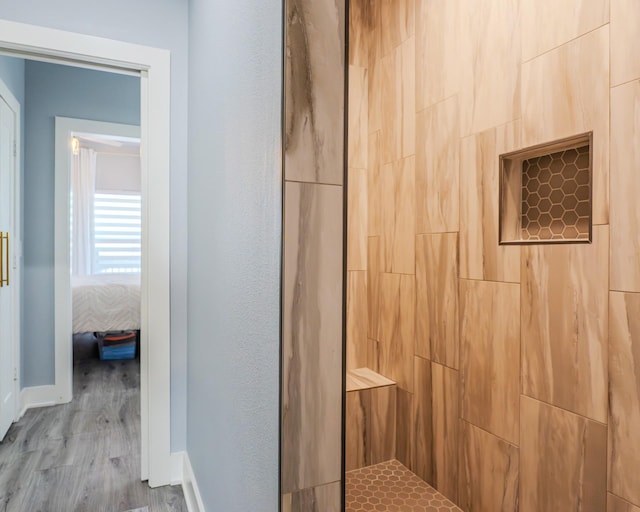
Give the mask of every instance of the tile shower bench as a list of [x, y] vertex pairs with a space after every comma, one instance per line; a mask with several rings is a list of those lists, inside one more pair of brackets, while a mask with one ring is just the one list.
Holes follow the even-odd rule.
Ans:
[[346, 470], [348, 471], [394, 459], [396, 455], [396, 383], [368, 368], [360, 368], [347, 371], [346, 388], [347, 393], [346, 402]]

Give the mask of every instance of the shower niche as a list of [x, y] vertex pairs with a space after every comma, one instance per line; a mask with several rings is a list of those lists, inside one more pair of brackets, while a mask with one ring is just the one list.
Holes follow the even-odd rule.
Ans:
[[592, 231], [592, 132], [501, 155], [499, 160], [500, 182], [500, 244], [565, 243], [590, 243]]

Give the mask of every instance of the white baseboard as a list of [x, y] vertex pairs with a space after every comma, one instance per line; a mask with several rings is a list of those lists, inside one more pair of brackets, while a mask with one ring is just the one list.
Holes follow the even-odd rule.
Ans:
[[28, 409], [56, 405], [62, 403], [60, 395], [55, 385], [47, 385], [43, 386], [36, 386], [23, 388], [20, 393], [20, 406], [18, 419], [22, 417]]
[[170, 455], [170, 481], [171, 485], [179, 485], [183, 484], [184, 476], [184, 460], [186, 456], [186, 452], [181, 451], [179, 452], [172, 452]]
[[182, 485], [188, 511], [191, 512], [205, 512], [204, 504], [201, 497], [196, 479], [190, 461], [189, 456], [187, 452], [183, 452], [183, 472]]

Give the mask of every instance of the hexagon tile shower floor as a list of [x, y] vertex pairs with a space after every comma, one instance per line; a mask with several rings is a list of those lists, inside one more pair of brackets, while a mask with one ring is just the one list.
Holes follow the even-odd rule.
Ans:
[[382, 463], [347, 472], [346, 477], [346, 512], [461, 512], [463, 511], [431, 487], [395, 459]]

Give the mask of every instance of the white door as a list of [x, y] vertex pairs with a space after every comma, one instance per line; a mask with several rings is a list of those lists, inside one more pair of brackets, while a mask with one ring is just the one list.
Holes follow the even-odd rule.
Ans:
[[11, 280], [11, 275], [14, 268], [12, 259], [14, 248], [11, 243], [11, 237], [15, 235], [14, 196], [15, 191], [16, 133], [16, 113], [2, 97], [0, 97], [0, 232], [4, 236], [0, 236], [0, 264], [1, 268], [0, 273], [0, 440], [2, 440], [14, 420], [16, 403], [16, 356], [14, 348], [15, 344], [13, 294], [13, 288], [17, 284]]

